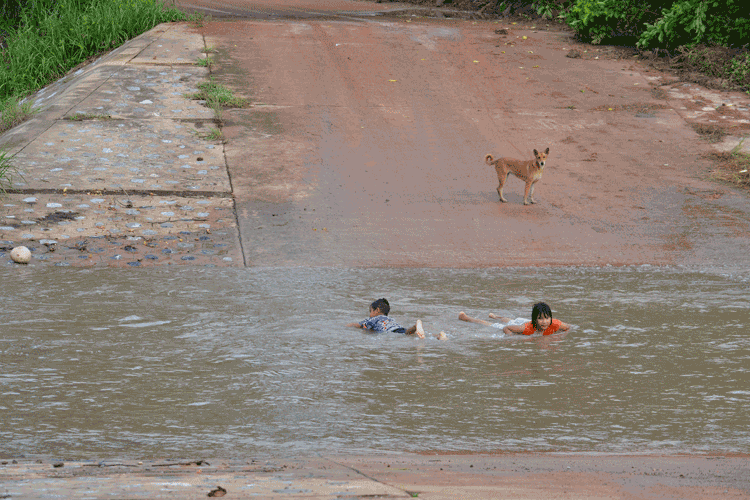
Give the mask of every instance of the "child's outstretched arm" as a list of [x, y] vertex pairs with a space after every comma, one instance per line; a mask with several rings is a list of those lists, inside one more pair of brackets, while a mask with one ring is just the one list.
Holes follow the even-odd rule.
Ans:
[[350, 323], [344, 326], [348, 327], [365, 328], [364, 326], [357, 322], [353, 323]]
[[564, 322], [560, 321], [560, 325], [559, 330], [562, 331], [567, 331], [570, 329], [570, 325]]
[[508, 325], [503, 328], [503, 332], [507, 335], [510, 335], [523, 334], [524, 330], [525, 327], [520, 325]]

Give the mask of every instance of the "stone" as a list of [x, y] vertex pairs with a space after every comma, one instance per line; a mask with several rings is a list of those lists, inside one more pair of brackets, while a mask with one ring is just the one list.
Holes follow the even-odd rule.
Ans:
[[13, 261], [20, 264], [28, 264], [31, 259], [31, 252], [27, 247], [23, 246], [19, 246], [12, 249], [10, 253], [10, 256]]

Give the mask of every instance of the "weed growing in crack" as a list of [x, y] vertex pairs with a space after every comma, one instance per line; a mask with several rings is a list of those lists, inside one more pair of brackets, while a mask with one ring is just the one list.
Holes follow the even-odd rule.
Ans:
[[14, 176], [21, 176], [16, 169], [11, 163], [11, 161], [14, 155], [10, 155], [6, 150], [0, 150], [0, 193], [5, 194], [12, 186], [12, 180]]
[[79, 113], [69, 116], [64, 119], [71, 121], [79, 121], [96, 120], [100, 120], [104, 121], [113, 119], [110, 115], [89, 113]]
[[205, 58], [198, 58], [195, 64], [197, 65], [197, 66], [210, 68], [213, 62], [210, 56], [206, 56]]
[[202, 137], [207, 140], [214, 141], [223, 141], [224, 137], [223, 132], [218, 128], [213, 127], [209, 129], [209, 132], [205, 133]]
[[189, 96], [191, 99], [202, 100], [206, 101], [207, 106], [215, 109], [216, 107], [233, 108], [242, 108], [247, 107], [251, 104], [247, 99], [234, 96], [233, 91], [211, 79], [210, 81], [198, 84], [199, 92], [193, 94]]
[[[223, 109], [228, 108], [242, 108], [247, 107], [251, 104], [247, 99], [235, 96], [233, 92], [223, 85], [217, 83], [212, 79], [208, 81], [198, 84], [199, 92], [186, 96], [192, 99], [204, 101], [206, 106], [214, 110], [216, 123], [221, 126], [223, 122]], [[220, 129], [211, 129], [211, 132], [203, 137], [210, 140], [223, 140], [224, 137]]]

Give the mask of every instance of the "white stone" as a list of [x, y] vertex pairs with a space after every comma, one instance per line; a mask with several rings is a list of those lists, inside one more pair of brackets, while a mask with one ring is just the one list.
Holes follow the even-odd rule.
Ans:
[[10, 253], [10, 257], [14, 262], [22, 264], [28, 264], [31, 259], [31, 252], [27, 247], [23, 246], [19, 246], [12, 249]]

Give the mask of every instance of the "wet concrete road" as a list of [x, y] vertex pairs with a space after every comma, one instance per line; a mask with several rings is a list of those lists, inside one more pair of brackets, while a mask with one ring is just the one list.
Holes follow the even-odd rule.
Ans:
[[[405, 16], [351, 18], [349, 12], [364, 6], [379, 10], [383, 4], [356, 2], [317, 5], [332, 6], [325, 18], [291, 15], [306, 4], [291, 2], [235, 2], [231, 4], [243, 12], [241, 19], [214, 21], [199, 29], [208, 44], [219, 51], [212, 75], [255, 102], [253, 108], [228, 112], [226, 155], [237, 205], [241, 239], [248, 266], [395, 266], [458, 267], [536, 265], [701, 264], [750, 263], [744, 249], [750, 242], [750, 212], [746, 193], [709, 181], [710, 162], [703, 156], [712, 149], [690, 128], [689, 121], [729, 119], [746, 135], [749, 116], [747, 98], [736, 94], [707, 93], [694, 85], [685, 85], [630, 60], [608, 59], [604, 49], [594, 57], [583, 51], [598, 49], [576, 45], [568, 34], [540, 26], [511, 24], [507, 22], [434, 19]], [[485, 154], [530, 159], [533, 149], [551, 148], [549, 160], [533, 206], [522, 206], [523, 183], [511, 176], [504, 191], [509, 203], [498, 202], [496, 173], [484, 161]], [[248, 20], [272, 5], [285, 11], [284, 20]], [[737, 115], [721, 118], [711, 100], [733, 104]], [[581, 58], [565, 57], [575, 48], [585, 55]], [[697, 114], [695, 102], [705, 102]]]
[[228, 460], [224, 459], [147, 461], [119, 460], [92, 462], [3, 461], [0, 471], [0, 483], [5, 498], [41, 499], [46, 498], [166, 498], [195, 499], [218, 495], [228, 498], [387, 499], [414, 498], [437, 500], [470, 499], [554, 499], [698, 500], [709, 498], [748, 499], [747, 457], [647, 456], [600, 456], [503, 454], [493, 455], [425, 455], [403, 454], [366, 456], [349, 455], [328, 457]]
[[[712, 91], [676, 81], [633, 60], [611, 59], [611, 49], [576, 45], [568, 34], [539, 26], [493, 21], [424, 18], [400, 4], [363, 2], [244, 2], [222, 3], [233, 16], [198, 27], [189, 23], [163, 25], [32, 96], [41, 112], [1, 137], [22, 176], [12, 186], [19, 191], [5, 199], [0, 224], [0, 258], [10, 266], [9, 251], [18, 244], [32, 248], [32, 264], [139, 267], [167, 264], [223, 266], [347, 266], [454, 267], [633, 264], [750, 265], [750, 207], [746, 193], [711, 180], [713, 164], [704, 156], [715, 149], [730, 150], [750, 131], [750, 99], [745, 95]], [[548, 164], [535, 192], [537, 205], [522, 206], [523, 183], [512, 176], [506, 185], [506, 204], [498, 201], [496, 172], [483, 161], [486, 154], [530, 159], [532, 149], [551, 148]], [[188, 96], [209, 76], [253, 100], [251, 108], [224, 112], [226, 144], [206, 137], [214, 125], [212, 113]], [[692, 124], [722, 125], [731, 132], [723, 143], [710, 146], [693, 131]], [[217, 51], [210, 71], [195, 64], [209, 46]]]

